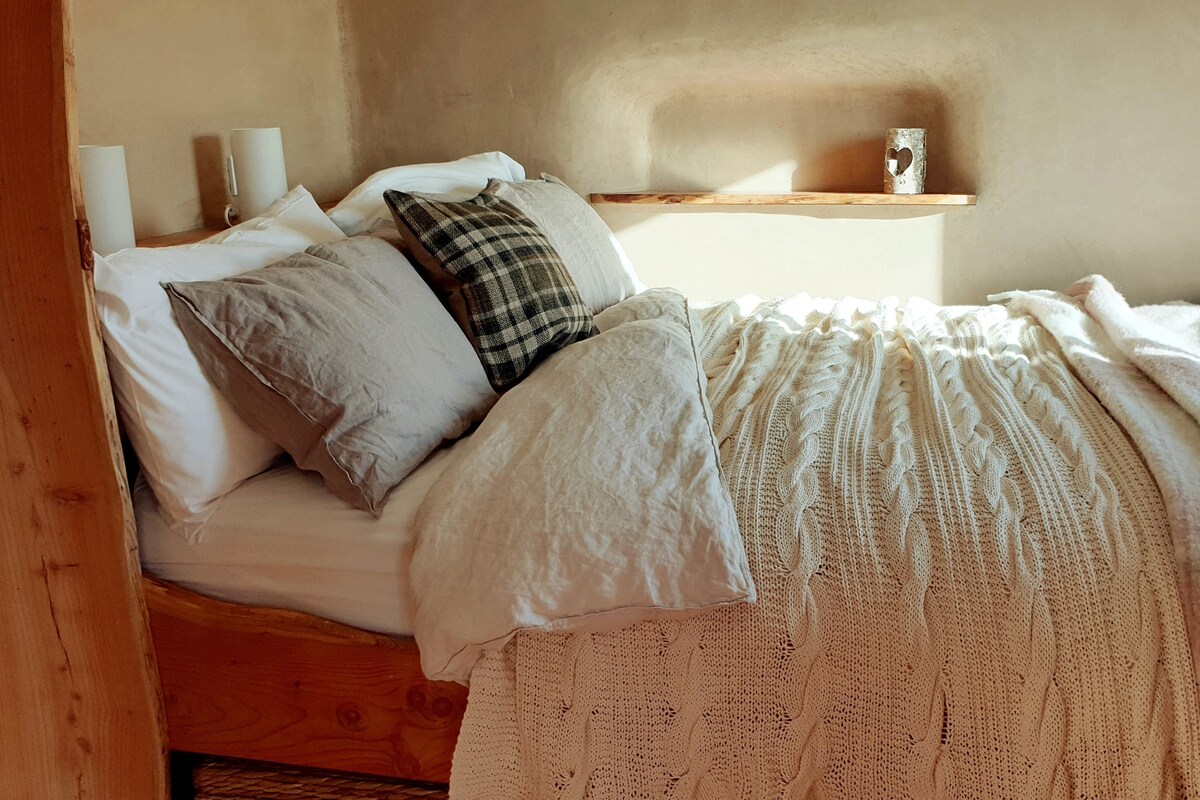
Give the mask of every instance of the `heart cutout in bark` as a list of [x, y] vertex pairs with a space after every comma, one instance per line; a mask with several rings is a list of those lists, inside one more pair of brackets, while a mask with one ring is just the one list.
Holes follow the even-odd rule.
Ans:
[[913, 162], [913, 153], [911, 149], [907, 147], [898, 149], [889, 147], [886, 153], [886, 158], [889, 171], [896, 177], [903, 175]]

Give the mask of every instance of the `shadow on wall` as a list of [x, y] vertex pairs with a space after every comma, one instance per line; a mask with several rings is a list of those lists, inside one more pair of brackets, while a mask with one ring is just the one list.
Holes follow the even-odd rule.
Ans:
[[193, 138], [193, 148], [197, 183], [203, 224], [207, 226], [216, 226], [223, 223], [227, 191], [223, 151], [221, 138], [216, 135], [201, 135]]
[[929, 131], [929, 160], [926, 187], [929, 192], [969, 191], [974, 165], [963, 163], [966, 157], [953, 146], [956, 120], [967, 111], [959, 106], [951, 116], [944, 94], [936, 87], [869, 85], [808, 87], [797, 85], [768, 86], [752, 88], [690, 87], [661, 101], [650, 116], [650, 181], [653, 187], [678, 190], [782, 191], [882, 191], [884, 138], [888, 127], [923, 127]]

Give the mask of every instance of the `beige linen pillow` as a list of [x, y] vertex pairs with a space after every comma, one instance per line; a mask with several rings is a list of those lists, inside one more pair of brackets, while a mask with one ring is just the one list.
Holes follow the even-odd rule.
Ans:
[[494, 196], [509, 202], [531, 219], [544, 233], [559, 255], [575, 283], [584, 302], [594, 314], [640, 291], [643, 287], [626, 255], [610, 229], [590, 205], [559, 179], [543, 173], [540, 180], [513, 182], [493, 180], [488, 189]]
[[288, 452], [300, 467], [319, 472], [332, 493], [365, 510], [378, 514], [389, 491], [446, 439], [456, 438], [485, 414], [496, 398], [470, 344], [430, 289], [396, 248], [381, 238], [359, 237], [314, 247], [263, 268], [224, 280], [164, 284], [185, 337], [204, 369], [245, 422]]

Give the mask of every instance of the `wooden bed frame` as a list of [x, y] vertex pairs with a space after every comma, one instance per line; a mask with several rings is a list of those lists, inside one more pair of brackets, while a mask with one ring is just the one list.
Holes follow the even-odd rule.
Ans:
[[[94, 301], [90, 237], [79, 191], [70, 3], [4, 1], [5, 28], [0, 33], [0, 99], [9, 110], [0, 158], [0, 228], [5, 247], [5, 277], [0, 283], [0, 490], [0, 599], [6, 611], [0, 626], [0, 704], [7, 721], [0, 729], [0, 796], [167, 798], [166, 749], [445, 783], [467, 696], [464, 686], [427, 681], [421, 674], [416, 645], [293, 612], [243, 606], [211, 600], [140, 574], [132, 509]], [[146, 242], [152, 245], [176, 244], [204, 235], [202, 230]]]
[[468, 692], [458, 684], [428, 681], [422, 676], [416, 644], [410, 639], [393, 639], [295, 612], [222, 603], [148, 577], [143, 582], [166, 713], [168, 744], [174, 750], [260, 760], [441, 783], [448, 782], [451, 759]]

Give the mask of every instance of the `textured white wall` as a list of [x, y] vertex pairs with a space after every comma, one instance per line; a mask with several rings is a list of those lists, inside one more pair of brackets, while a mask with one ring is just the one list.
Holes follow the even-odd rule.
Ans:
[[354, 178], [337, 4], [328, 0], [78, 0], [73, 3], [80, 143], [125, 145], [136, 232], [141, 238], [219, 222], [227, 197], [222, 157], [229, 128], [281, 126], [290, 183], [304, 183], [319, 199], [337, 199], [354, 185]]
[[815, 0], [803, 3], [761, 0], [512, 0], [488, 4], [470, 0], [270, 0], [205, 2], [89, 0], [75, 4], [81, 140], [125, 144], [139, 236], [168, 232], [215, 220], [225, 202], [219, 138], [232, 126], [282, 125], [291, 182], [303, 182], [322, 199], [335, 198], [372, 169], [501, 148], [536, 170], [555, 172], [582, 193], [641, 189], [878, 190], [883, 131], [889, 126], [916, 125], [930, 128], [930, 191], [978, 191], [980, 206], [929, 216], [919, 211], [840, 209], [705, 210], [602, 208], [648, 282], [677, 285], [695, 296], [716, 297], [746, 292], [924, 296], [947, 302], [979, 302], [987, 292], [1016, 287], [1059, 287], [1087, 272], [1105, 272], [1137, 302], [1181, 296], [1200, 301], [1200, 160], [1194, 151], [1200, 123], [1200, 11], [1194, 0], [1100, 0], [1051, 6], [1031, 0], [990, 3], [955, 0]]
[[611, 0], [607, 2], [343, 0], [355, 161], [359, 174], [394, 163], [445, 158], [485, 149], [503, 149], [533, 169], [556, 173], [581, 192], [645, 189], [878, 189], [883, 131], [892, 125], [930, 127], [930, 191], [978, 191], [980, 205], [932, 217], [891, 212], [882, 220], [863, 211], [704, 211], [603, 209], [649, 283], [672, 283], [707, 298], [738, 293], [917, 294], [947, 302], [980, 302], [986, 293], [1013, 287], [1059, 287], [1089, 272], [1105, 272], [1137, 302], [1178, 296], [1200, 300], [1200, 162], [1194, 151], [1200, 121], [1200, 10], [1193, 0], [1105, 0], [1057, 5], [1025, 0], [995, 3], [930, 0], [771, 2], [764, 0]]

